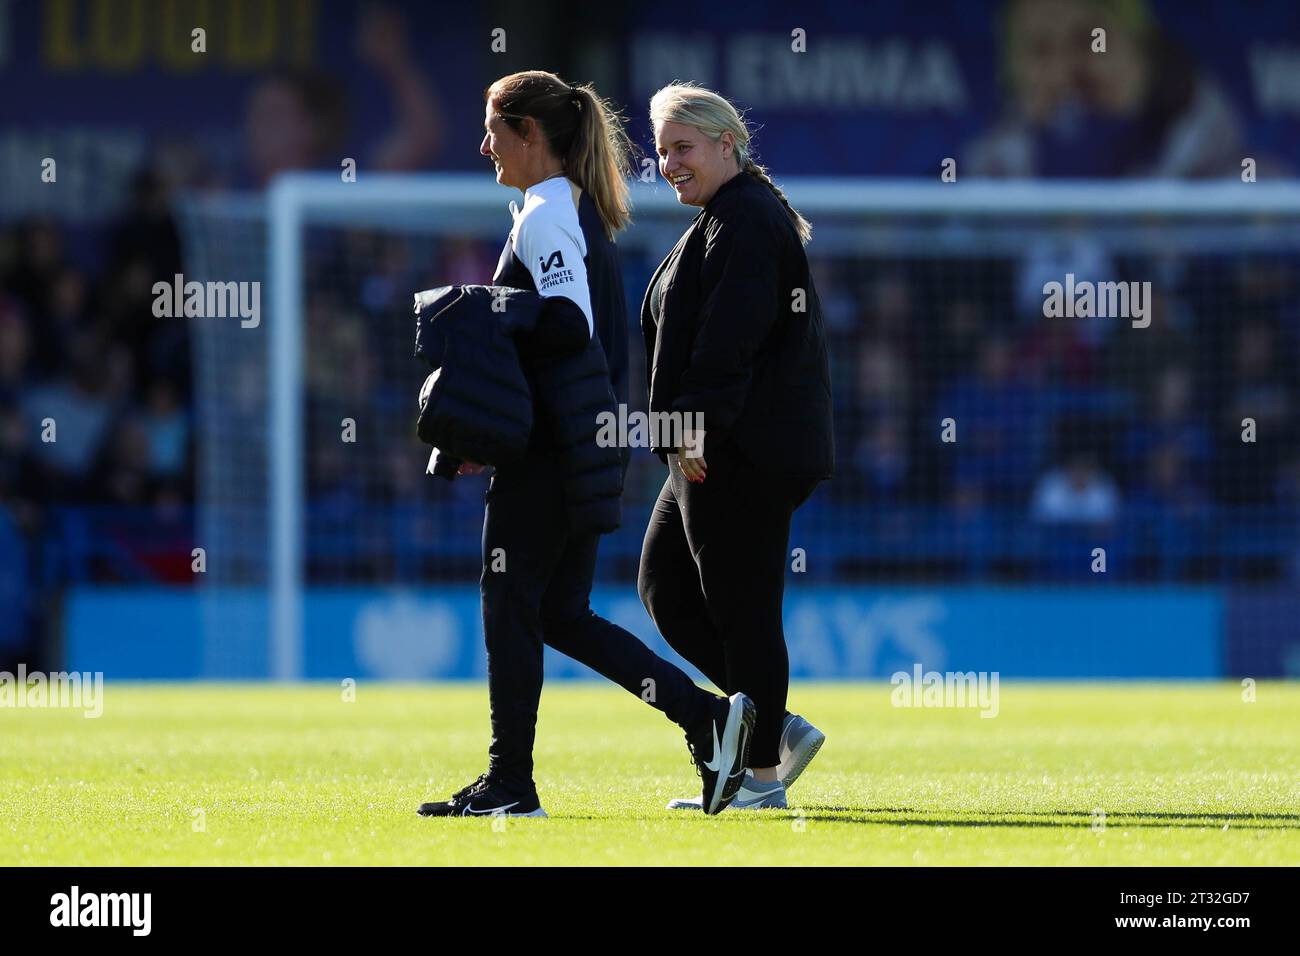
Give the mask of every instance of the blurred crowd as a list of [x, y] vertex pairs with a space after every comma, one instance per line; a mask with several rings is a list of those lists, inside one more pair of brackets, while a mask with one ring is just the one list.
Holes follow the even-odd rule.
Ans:
[[[1232, 579], [1242, 567], [1205, 560], [1225, 545], [1214, 523], [1232, 523], [1246, 510], [1300, 513], [1297, 365], [1300, 327], [1295, 259], [1259, 255], [1121, 256], [1109, 254], [1068, 223], [1059, 225], [1059, 243], [1035, 242], [1023, 257], [866, 259], [817, 257], [814, 266], [831, 342], [839, 463], [837, 475], [800, 513], [822, 553], [860, 552], [872, 574], [897, 557], [873, 536], [880, 526], [949, 528], [980, 521], [997, 529], [1037, 527], [1068, 543], [1071, 529], [1098, 543], [1117, 542], [1121, 551], [1190, 558], [1176, 569], [1133, 571], [1167, 577]], [[308, 322], [310, 488], [323, 522], [366, 503], [420, 505], [435, 491], [441, 504], [461, 503], [474, 521], [482, 488], [470, 480], [430, 490], [422, 473], [423, 449], [409, 445], [410, 400], [420, 376], [390, 318], [404, 309], [409, 288], [484, 280], [498, 251], [488, 244], [456, 238], [414, 245], [404, 237], [349, 231], [315, 262]], [[1136, 327], [1126, 318], [1044, 318], [1042, 282], [1067, 271], [1096, 280], [1153, 281], [1148, 326]], [[640, 294], [655, 261], [626, 253], [634, 406], [645, 402], [638, 319]], [[640, 520], [662, 481], [662, 465], [645, 453], [634, 455], [625, 497], [630, 523]], [[910, 553], [901, 573], [967, 576], [970, 566], [944, 566], [942, 552], [974, 546], [952, 536], [927, 554], [924, 545]], [[349, 466], [353, 453], [333, 439], [348, 408], [371, 408], [361, 470]], [[1028, 564], [1028, 576], [1053, 576], [1051, 561]], [[1010, 539], [994, 536], [981, 546], [995, 551]], [[1274, 559], [1264, 575], [1286, 570]]]
[[[1135, 534], [1137, 516], [1166, 530], [1194, 528], [1250, 508], [1300, 512], [1300, 397], [1297, 393], [1300, 322], [1294, 259], [1258, 255], [1116, 257], [1063, 224], [1059, 244], [1037, 243], [1023, 258], [812, 258], [832, 347], [839, 468], [837, 474], [801, 516], [826, 549], [872, 551], [871, 527], [912, 519], [955, 528], [971, 520], [1060, 529], [1083, 528], [1100, 541]], [[30, 541], [61, 532], [58, 512], [105, 508], [148, 515], [131, 533], [148, 540], [163, 522], [187, 523], [195, 500], [195, 399], [186, 322], [152, 315], [149, 277], [181, 271], [179, 237], [159, 181], [139, 176], [130, 210], [108, 230], [98, 269], [72, 266], [56, 224], [32, 219], [7, 230], [0, 275], [0, 496], [7, 525]], [[482, 241], [341, 230], [309, 256], [306, 373], [309, 524], [371, 528], [373, 551], [392, 547], [384, 521], [364, 518], [370, 509], [459, 507], [467, 522], [477, 520], [483, 487], [472, 480], [435, 488], [423, 473], [425, 451], [411, 436], [413, 400], [422, 372], [411, 357], [404, 318], [412, 288], [486, 280], [498, 250]], [[1145, 329], [1124, 319], [1043, 317], [1041, 282], [1069, 270], [1082, 277], [1128, 281], [1156, 277]], [[628, 513], [633, 524], [657, 491], [662, 466], [639, 453], [628, 476]], [[631, 342], [639, 348], [638, 299], [654, 257], [633, 252], [627, 258]], [[638, 352], [631, 362], [633, 405], [644, 402], [643, 366]], [[340, 442], [340, 424], [349, 417], [359, 422], [355, 442]], [[374, 562], [343, 563], [361, 577], [376, 574]], [[1188, 546], [1174, 534], [1157, 545], [1165, 550]], [[145, 559], [159, 577], [187, 577]], [[845, 543], [846, 527], [860, 527], [866, 536]], [[908, 567], [923, 569], [928, 557], [922, 549]], [[1232, 576], [1222, 567], [1190, 573]], [[90, 576], [114, 576], [91, 565]]]
[[154, 278], [182, 272], [179, 238], [161, 182], [149, 173], [137, 178], [129, 211], [107, 231], [96, 268], [76, 264], [65, 249], [65, 238], [57, 222], [34, 217], [5, 230], [0, 247], [0, 439], [3, 449], [0, 494], [20, 527], [30, 528], [41, 520], [39, 502], [91, 505], [180, 505], [192, 501], [190, 349], [185, 321], [152, 316]]
[[[1130, 503], [1181, 512], [1232, 504], [1297, 504], [1297, 333], [1300, 329], [1294, 260], [1212, 256], [1161, 264], [1136, 260], [1106, 264], [1107, 277], [1123, 281], [1165, 274], [1152, 298], [1149, 327], [1136, 328], [1125, 318], [1044, 318], [1041, 295], [1019, 293], [1021, 275], [1042, 278], [1036, 262], [889, 262], [867, 271], [858, 263], [829, 264], [832, 332], [834, 339], [837, 420], [846, 467], [835, 494], [880, 504], [923, 501], [961, 510], [997, 505], [1027, 508], [1041, 522], [1106, 523]], [[1255, 441], [1243, 441], [1243, 419], [1253, 419]], [[945, 418], [954, 422], [951, 444], [940, 436]]]

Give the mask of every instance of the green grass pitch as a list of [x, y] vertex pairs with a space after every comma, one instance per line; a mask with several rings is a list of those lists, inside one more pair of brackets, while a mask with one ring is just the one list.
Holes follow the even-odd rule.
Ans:
[[0, 865], [379, 864], [443, 865], [544, 864], [1259, 865], [1300, 865], [1300, 684], [1261, 683], [1251, 704], [1238, 684], [1027, 684], [1003, 681], [999, 716], [983, 720], [975, 710], [907, 709], [891, 707], [888, 684], [795, 684], [790, 704], [827, 732], [828, 744], [790, 793], [790, 811], [728, 812], [713, 818], [663, 809], [669, 798], [699, 792], [680, 730], [620, 689], [597, 684], [551, 684], [543, 692], [534, 775], [550, 820], [423, 819], [413, 811], [424, 800], [444, 797], [484, 770], [488, 735], [486, 689], [482, 684], [360, 685], [350, 704], [336, 685], [106, 685], [101, 719], [66, 710], [0, 710]]

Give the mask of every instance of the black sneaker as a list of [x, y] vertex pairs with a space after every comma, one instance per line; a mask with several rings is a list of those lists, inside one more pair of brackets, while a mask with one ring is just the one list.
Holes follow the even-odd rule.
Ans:
[[743, 782], [756, 715], [755, 705], [747, 696], [737, 692], [728, 699], [716, 698], [711, 705], [708, 719], [697, 728], [687, 732], [686, 737], [696, 768], [702, 780], [702, 806], [707, 814], [718, 814], [734, 799]]
[[483, 773], [476, 781], [456, 792], [447, 801], [424, 803], [418, 809], [419, 815], [432, 817], [447, 816], [497, 816], [520, 817], [547, 817], [546, 813], [541, 807], [535, 788], [523, 793], [513, 791]]

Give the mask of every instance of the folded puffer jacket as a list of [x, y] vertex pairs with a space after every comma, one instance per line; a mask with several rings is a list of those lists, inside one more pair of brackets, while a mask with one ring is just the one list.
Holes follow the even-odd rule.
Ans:
[[[565, 475], [566, 504], [571, 533], [605, 533], [619, 527], [624, 459], [619, 447], [601, 447], [596, 438], [601, 412], [618, 412], [601, 343], [591, 334], [584, 315], [570, 300], [507, 287], [470, 285], [435, 289], [416, 294], [416, 354], [435, 368], [421, 390], [417, 433], [422, 441], [436, 446], [429, 472], [451, 479], [462, 459], [507, 469], [529, 453], [556, 453]], [[545, 429], [544, 452], [530, 451], [530, 437], [536, 429]]]

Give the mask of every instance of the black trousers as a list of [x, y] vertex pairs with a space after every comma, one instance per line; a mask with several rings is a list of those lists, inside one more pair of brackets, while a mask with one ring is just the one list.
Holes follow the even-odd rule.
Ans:
[[741, 691], [754, 701], [758, 717], [748, 765], [762, 768], [776, 765], [789, 681], [789, 664], [782, 623], [782, 603], [792, 515], [821, 481], [813, 477], [772, 475], [758, 470], [730, 445], [706, 446], [706, 481], [694, 485], [683, 476], [676, 455], [669, 455], [669, 475], [657, 501], [644, 539], [638, 582], [641, 599], [667, 643], [729, 695]]
[[522, 464], [496, 471], [488, 491], [483, 534], [482, 611], [487, 653], [492, 732], [489, 772], [516, 789], [532, 787], [533, 751], [538, 707], [543, 680], [543, 644], [549, 645], [606, 677], [646, 701], [683, 727], [703, 719], [711, 695], [697, 686], [682, 670], [657, 656], [633, 634], [596, 615], [588, 606], [598, 553], [599, 535], [569, 536], [559, 461], [544, 452], [531, 452]]

